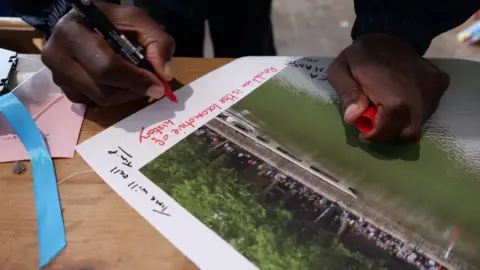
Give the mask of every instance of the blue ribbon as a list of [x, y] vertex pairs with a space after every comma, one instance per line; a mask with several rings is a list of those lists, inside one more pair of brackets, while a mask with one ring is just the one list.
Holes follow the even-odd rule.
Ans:
[[42, 135], [26, 108], [14, 94], [9, 93], [0, 97], [0, 111], [8, 121], [24, 145], [30, 158], [32, 166], [37, 222], [39, 250], [39, 268], [44, 267], [56, 257], [64, 248], [66, 244], [65, 233], [56, 178], [55, 174], [54, 165]]

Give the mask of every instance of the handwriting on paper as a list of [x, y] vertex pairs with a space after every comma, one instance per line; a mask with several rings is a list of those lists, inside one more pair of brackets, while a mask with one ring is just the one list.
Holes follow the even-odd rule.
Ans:
[[168, 120], [161, 123], [156, 126], [149, 129], [150, 130], [145, 130], [145, 128], [142, 128], [140, 132], [139, 142], [141, 143], [149, 139], [155, 142], [156, 143], [158, 143], [159, 138], [163, 139], [163, 143], [160, 145], [163, 145], [166, 140], [168, 140], [169, 136], [170, 135], [166, 134], [167, 128], [171, 128], [175, 125], [172, 120]]
[[139, 143], [143, 143], [146, 141], [150, 141], [159, 146], [164, 146], [168, 140], [177, 135], [186, 134], [189, 129], [194, 129], [198, 126], [197, 122], [203, 118], [211, 114], [217, 114], [221, 112], [224, 107], [228, 107], [231, 103], [236, 101], [244, 95], [243, 89], [250, 87], [253, 87], [266, 81], [269, 75], [277, 72], [278, 71], [275, 67], [270, 67], [259, 72], [249, 80], [245, 82], [238, 88], [232, 90], [210, 105], [186, 120], [175, 124], [172, 120], [168, 120], [148, 129], [144, 128], [141, 129], [139, 137]]
[[122, 161], [122, 165], [124, 165], [128, 167], [132, 167], [132, 163], [131, 162], [132, 156], [119, 146], [118, 145], [118, 149], [112, 151], [108, 151], [108, 154], [113, 155], [119, 156], [120, 157]]
[[322, 81], [326, 81], [328, 78], [327, 79], [326, 69], [322, 66], [318, 65], [318, 59], [311, 58], [307, 57], [305, 57], [298, 60], [291, 61], [287, 61], [286, 65], [292, 67], [298, 68], [307, 71], [309, 74], [311, 79], [316, 80]]
[[160, 214], [167, 216], [171, 216], [167, 211], [168, 207], [161, 201], [157, 199], [154, 195], [149, 195], [149, 191], [144, 187], [137, 183], [136, 181], [129, 179], [129, 175], [125, 172], [128, 168], [132, 168], [132, 164], [133, 156], [126, 151], [121, 147], [117, 145], [117, 149], [109, 150], [107, 154], [117, 156], [119, 159], [119, 164], [113, 167], [110, 171], [110, 174], [117, 175], [127, 182], [126, 183], [127, 187], [133, 192], [145, 196], [152, 202], [153, 206], [153, 211]]

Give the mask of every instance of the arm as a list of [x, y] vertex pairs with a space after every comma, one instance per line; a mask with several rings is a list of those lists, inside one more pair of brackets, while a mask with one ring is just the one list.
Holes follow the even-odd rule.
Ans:
[[365, 34], [376, 33], [384, 33], [399, 36], [409, 41], [420, 55], [424, 54], [430, 45], [433, 38], [463, 23], [480, 8], [480, 1], [476, 0], [402, 0], [355, 0], [355, 11], [357, 15], [352, 31], [352, 37], [354, 40]]
[[56, 23], [56, 21], [68, 11], [68, 4], [67, 0], [58, 0], [60, 1], [52, 0], [9, 0], [9, 4], [12, 10], [16, 15], [20, 17], [26, 22], [44, 33], [47, 38], [50, 36], [52, 28]]
[[[47, 39], [50, 37], [52, 30], [60, 18], [64, 16], [71, 8], [68, 0], [9, 0], [9, 4], [12, 10], [26, 22], [44, 33]], [[109, 0], [108, 2], [119, 4], [120, 0]]]

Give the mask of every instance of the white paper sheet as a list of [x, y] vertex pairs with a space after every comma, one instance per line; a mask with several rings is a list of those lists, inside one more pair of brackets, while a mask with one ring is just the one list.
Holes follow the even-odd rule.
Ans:
[[[143, 167], [196, 130], [236, 103], [286, 68], [291, 69], [276, 78], [278, 87], [288, 83], [296, 86], [297, 95], [308, 94], [326, 104], [330, 104], [336, 100], [336, 96], [324, 76], [332, 58], [316, 58], [309, 63], [309, 58], [299, 65], [291, 64], [299, 57], [247, 57], [236, 60], [200, 78], [175, 92], [180, 103], [175, 104], [163, 99], [125, 119], [88, 140], [77, 147], [77, 151], [102, 179], [201, 269], [256, 269], [255, 265], [185, 209], [166, 193], [139, 171]], [[427, 125], [433, 132], [427, 132], [425, 137], [445, 138], [444, 134], [451, 132], [447, 136], [467, 145], [451, 151], [470, 157], [479, 156], [480, 150], [476, 145], [480, 138], [480, 128], [469, 127], [468, 132], [452, 123], [445, 125], [445, 121], [451, 118], [453, 112], [459, 117], [459, 111], [454, 108], [457, 104], [469, 99], [469, 89], [459, 93], [459, 88], [467, 89], [473, 67], [479, 67], [472, 62], [459, 60], [437, 60], [437, 64], [447, 69], [452, 74], [452, 85], [442, 101], [443, 105]], [[355, 157], [361, 155], [376, 168], [396, 164], [404, 172], [413, 166], [411, 160], [396, 157], [394, 161], [370, 156], [358, 147], [348, 147], [340, 160], [346, 168], [341, 174], [335, 166], [330, 166], [329, 157], [324, 157], [336, 178], [348, 178], [346, 182], [355, 186], [355, 182], [370, 178], [371, 169], [355, 167]], [[342, 180], [338, 183], [327, 178], [318, 177], [335, 190], [351, 197], [356, 197]], [[323, 151], [336, 155], [335, 148], [338, 142], [344, 143], [346, 139], [343, 134], [329, 138], [325, 135], [324, 146], [333, 146], [333, 149], [322, 147]], [[325, 112], [335, 118], [331, 125], [324, 126], [326, 130], [343, 130], [339, 113], [334, 111], [334, 107], [330, 106]], [[386, 189], [376, 195], [378, 200], [384, 196], [388, 197], [390, 190]], [[295, 116], [297, 121], [303, 121], [306, 114]], [[472, 115], [464, 119], [475, 118], [475, 112], [462, 112]], [[392, 208], [401, 213], [401, 207], [396, 205]], [[452, 130], [445, 132], [439, 126]], [[299, 166], [304, 166], [305, 161], [301, 161]], [[311, 123], [311, 125], [322, 125], [322, 123]], [[477, 160], [472, 161], [478, 168]], [[418, 173], [412, 168], [411, 174]], [[315, 151], [313, 144], [309, 150]], [[298, 162], [290, 158], [291, 162]]]

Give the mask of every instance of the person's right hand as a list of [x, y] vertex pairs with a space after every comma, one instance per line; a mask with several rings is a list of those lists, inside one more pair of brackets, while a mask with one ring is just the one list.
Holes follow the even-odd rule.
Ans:
[[72, 10], [61, 19], [55, 27], [42, 52], [42, 61], [52, 72], [53, 80], [64, 92], [71, 101], [77, 103], [86, 103], [93, 102], [102, 106], [114, 105], [147, 96], [160, 99], [164, 94], [164, 90], [160, 81], [159, 76], [167, 81], [172, 78], [167, 65], [172, 56], [175, 46], [173, 38], [169, 35], [144, 12], [140, 9], [135, 7], [122, 6], [99, 2], [95, 3], [119, 30], [135, 37], [135, 42], [145, 48], [146, 59], [155, 67], [156, 74], [140, 69], [122, 58], [115, 53], [101, 36], [83, 24], [83, 19], [78, 11]]

